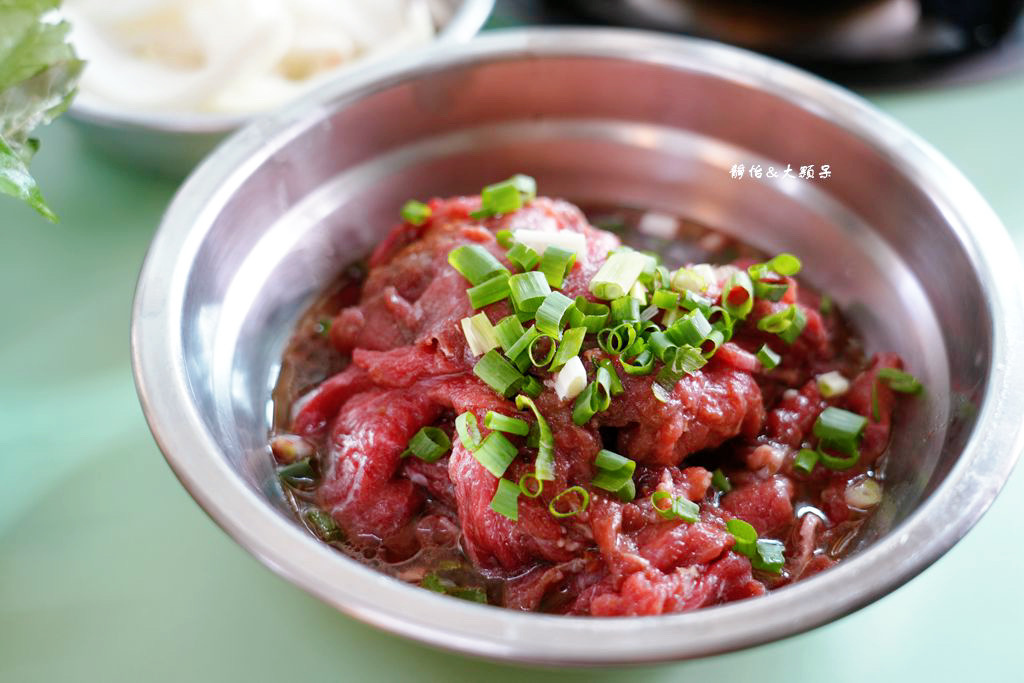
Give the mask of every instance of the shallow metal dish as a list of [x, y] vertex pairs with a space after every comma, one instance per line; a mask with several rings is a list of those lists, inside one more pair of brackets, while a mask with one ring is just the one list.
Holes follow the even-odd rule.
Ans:
[[[175, 178], [184, 178], [224, 137], [254, 119], [256, 115], [236, 114], [165, 112], [151, 112], [125, 109], [79, 96], [72, 105], [68, 113], [88, 142], [110, 156], [132, 165]], [[450, 11], [449, 18], [438, 32], [434, 43], [444, 45], [467, 41], [480, 31], [493, 10], [494, 0], [435, 0], [435, 4]], [[338, 76], [342, 80], [349, 78], [356, 67]]]
[[[142, 271], [133, 314], [133, 360], [141, 401], [159, 445], [186, 488], [225, 530], [273, 570], [351, 616], [432, 645], [496, 659], [590, 665], [703, 656], [776, 639], [831, 621], [893, 590], [945, 553], [976, 522], [1003, 484], [1024, 442], [1021, 414], [1024, 379], [1024, 316], [1015, 251], [992, 209], [949, 163], [907, 130], [844, 91], [789, 67], [742, 51], [695, 40], [613, 30], [529, 30], [495, 34], [435, 53], [429, 64], [410, 60], [368, 71], [241, 131], [209, 158], [184, 185], [165, 216]], [[519, 613], [446, 598], [394, 580], [345, 557], [311, 537], [291, 518], [274, 477], [267, 449], [268, 402], [282, 349], [300, 312], [346, 263], [361, 257], [387, 231], [406, 198], [470, 192], [519, 170], [536, 175], [543, 193], [580, 201], [601, 200], [677, 212], [766, 248], [800, 253], [810, 282], [834, 295], [874, 349], [897, 350], [929, 389], [903, 414], [890, 457], [888, 495], [851, 557], [834, 569], [765, 597], [682, 615], [612, 619], [576, 618]], [[833, 177], [815, 181], [730, 179], [732, 164], [830, 164]]]

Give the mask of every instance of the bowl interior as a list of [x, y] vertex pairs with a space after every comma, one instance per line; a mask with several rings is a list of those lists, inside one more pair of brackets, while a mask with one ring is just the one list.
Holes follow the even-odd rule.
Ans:
[[[682, 614], [678, 631], [656, 636], [641, 650], [587, 654], [587, 635], [604, 626], [573, 626], [580, 638], [487, 647], [448, 641], [448, 646], [484, 654], [549, 661], [619, 661], [695, 655], [761, 641], [815, 625], [877, 597], [933, 560], [961, 535], [899, 554], [893, 532], [954, 474], [982, 410], [994, 361], [994, 316], [987, 277], [964, 227], [965, 218], [900, 151], [906, 134], [889, 123], [869, 130], [857, 122], [878, 117], [862, 104], [788, 68], [731, 49], [612, 33], [485, 40], [421, 65], [390, 69], [244, 130], [189, 181], [166, 220], [192, 220], [162, 261], [173, 266], [159, 285], [168, 288], [170, 349], [179, 350], [185, 393], [219, 460], [284, 521], [295, 526], [275, 479], [266, 443], [271, 418], [270, 399], [282, 351], [300, 313], [345, 265], [364, 256], [393, 224], [405, 199], [475, 193], [485, 184], [520, 171], [536, 176], [542, 194], [672, 212], [731, 234], [770, 252], [789, 250], [804, 259], [806, 280], [836, 299], [873, 351], [895, 350], [928, 390], [902, 410], [890, 450], [886, 501], [857, 541], [855, 557], [831, 571], [753, 603], [801, 595], [800, 613], [746, 626], [752, 606], [737, 604], [711, 610], [737, 616], [733, 625]], [[830, 178], [731, 178], [734, 163], [782, 169], [829, 165]], [[488, 638], [515, 637], [508, 624], [527, 617], [508, 617], [497, 632], [488, 608], [457, 606]], [[846, 580], [846, 595], [827, 608], [807, 603], [817, 584], [834, 587]], [[316, 555], [336, 576], [360, 571], [353, 561], [337, 553]], [[166, 453], [188, 485], [204, 488], [191, 474], [153, 424]], [[401, 626], [412, 616], [375, 621], [434, 642], [443, 642]], [[365, 578], [385, 593], [405, 590], [388, 577]], [[244, 519], [226, 523], [224, 510], [213, 514], [236, 535], [246, 535]], [[337, 590], [326, 579], [303, 584], [324, 597]], [[370, 613], [335, 595], [326, 599], [371, 620]], [[272, 567], [288, 561], [265, 547], [259, 552]], [[210, 489], [196, 495], [209, 509], [216, 506]], [[871, 554], [889, 539], [885, 557]], [[136, 316], [145, 323], [145, 297]]]

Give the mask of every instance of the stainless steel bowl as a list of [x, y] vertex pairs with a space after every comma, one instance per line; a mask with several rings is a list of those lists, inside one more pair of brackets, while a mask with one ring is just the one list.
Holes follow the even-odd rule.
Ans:
[[[239, 132], [193, 173], [170, 207], [145, 262], [136, 297], [132, 336], [133, 360], [141, 401], [157, 441], [183, 485], [225, 530], [274, 571], [358, 620], [440, 647], [497, 659], [559, 664], [606, 664], [704, 656], [776, 639], [831, 621], [886, 594], [931, 564], [969, 530], [996, 496], [1024, 444], [1021, 414], [1024, 379], [1024, 313], [1015, 251], [993, 211], [951, 164], [911, 133], [849, 93], [782, 64], [740, 50], [693, 40], [614, 30], [530, 30], [495, 34], [435, 53], [428, 63], [412, 59], [368, 71]], [[399, 582], [347, 558], [309, 536], [290, 515], [273, 475], [267, 449], [268, 403], [284, 343], [304, 306], [348, 263], [363, 256], [394, 222], [404, 199], [468, 192], [519, 170], [537, 176], [542, 192], [581, 201], [609, 201], [680, 213], [763, 247], [800, 253], [810, 282], [834, 294], [875, 350], [897, 350], [929, 389], [903, 415], [890, 452], [888, 496], [847, 561], [817, 576], [764, 597], [687, 614], [644, 618], [596, 619], [520, 613], [446, 598]], [[831, 165], [832, 177], [813, 181], [730, 179], [733, 163]]]
[[[88, 142], [110, 156], [132, 165], [174, 178], [183, 178], [225, 137], [255, 118], [252, 114], [234, 114], [167, 112], [150, 112], [126, 109], [80, 98], [71, 105], [69, 115]], [[495, 0], [433, 0], [440, 10], [444, 10], [448, 18], [438, 32], [435, 43], [441, 45], [465, 42], [478, 33], [492, 12]], [[360, 66], [356, 66], [337, 77], [342, 81], [352, 76]]]

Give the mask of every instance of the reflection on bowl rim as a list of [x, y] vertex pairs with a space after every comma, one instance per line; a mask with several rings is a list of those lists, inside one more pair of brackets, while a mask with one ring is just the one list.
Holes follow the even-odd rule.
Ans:
[[[996, 275], [1020, 268], [1014, 247], [991, 208], [953, 165], [912, 133], [850, 93], [789, 66], [739, 49], [699, 40], [622, 30], [535, 29], [497, 32], [467, 44], [437, 50], [428, 64], [409, 58], [376, 67], [315, 94], [240, 131], [194, 172], [172, 203], [147, 255], [133, 309], [132, 360], [140, 399], [158, 444], [182, 483], [217, 523], [268, 567], [339, 610], [371, 624], [441, 648], [497, 659], [556, 664], [590, 665], [652, 661], [710, 655], [779, 639], [830, 622], [894, 590], [940, 557], [974, 525], [1001, 489], [1024, 444], [1024, 428], [1019, 419], [1021, 397], [1010, 393], [1024, 384], [1024, 295], [1021, 283]], [[763, 88], [823, 117], [878, 149], [897, 156], [902, 169], [951, 216], [950, 229], [962, 244], [993, 310], [993, 342], [989, 388], [969, 440], [946, 478], [901, 524], [864, 550], [828, 571], [762, 597], [682, 614], [612, 619], [521, 613], [447, 598], [401, 582], [343, 556], [279, 514], [230, 467], [191, 399], [181, 345], [181, 308], [192, 262], [219, 206], [273, 150], [267, 139], [306, 126], [330, 106], [418, 76], [488, 61], [590, 56], [679, 68]]]
[[[225, 134], [237, 129], [266, 112], [262, 110], [251, 112], [232, 113], [218, 112], [167, 111], [125, 108], [84, 97], [80, 93], [73, 101], [68, 111], [69, 115], [83, 121], [108, 126], [112, 124], [127, 128], [146, 129], [189, 134]], [[480, 31], [492, 12], [496, 0], [463, 0], [447, 24], [439, 31], [430, 43], [409, 51], [414, 54], [469, 40]], [[357, 61], [326, 79], [322, 87], [329, 87], [330, 82], [337, 79], [347, 79], [362, 69], [375, 67], [376, 63], [364, 64]], [[301, 101], [309, 92], [296, 99]], [[400, 59], [407, 55], [403, 54], [396, 57]], [[287, 106], [286, 102], [277, 106]]]

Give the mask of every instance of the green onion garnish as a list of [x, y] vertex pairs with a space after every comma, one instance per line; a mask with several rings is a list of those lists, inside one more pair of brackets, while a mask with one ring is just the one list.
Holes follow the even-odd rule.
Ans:
[[679, 293], [666, 289], [661, 289], [654, 292], [651, 303], [661, 309], [666, 310], [676, 308], [679, 304]]
[[424, 577], [420, 582], [420, 586], [431, 591], [469, 601], [484, 604], [488, 603], [486, 592], [483, 588], [475, 587], [465, 587], [459, 586], [449, 579], [440, 577], [436, 572], [432, 572]]
[[792, 324], [778, 335], [782, 340], [789, 344], [793, 344], [800, 335], [805, 327], [807, 322], [806, 316], [801, 308], [795, 304], [791, 304], [792, 316]]
[[892, 390], [899, 393], [914, 394], [920, 394], [923, 390], [923, 385], [912, 375], [894, 368], [885, 367], [878, 370], [876, 377], [880, 380], [885, 381]]
[[523, 272], [532, 270], [540, 261], [540, 255], [532, 249], [521, 243], [517, 242], [512, 245], [505, 256]]
[[550, 286], [557, 289], [562, 286], [565, 278], [572, 268], [576, 260], [576, 253], [558, 246], [551, 245], [545, 249], [540, 259], [538, 270], [543, 273]]
[[538, 480], [545, 481], [550, 481], [554, 479], [554, 441], [553, 434], [547, 421], [541, 414], [533, 400], [529, 396], [519, 395], [515, 401], [516, 406], [520, 411], [528, 408], [532, 411], [536, 420], [537, 434], [538, 438], [536, 447], [538, 452], [535, 462], [535, 475]]
[[543, 274], [535, 271], [512, 275], [509, 279], [509, 286], [512, 300], [518, 312], [533, 313], [540, 307], [544, 299], [552, 292]]
[[612, 323], [635, 322], [640, 321], [640, 303], [636, 298], [629, 296], [624, 296], [613, 300], [610, 305], [611, 315]]
[[821, 394], [824, 398], [831, 398], [845, 394], [850, 389], [850, 383], [842, 374], [837, 371], [831, 371], [817, 376], [816, 381], [818, 387]]
[[722, 306], [733, 318], [745, 319], [752, 309], [754, 300], [753, 284], [748, 274], [743, 271], [738, 271], [729, 277], [724, 286], [721, 297]]
[[597, 334], [603, 329], [610, 315], [610, 308], [606, 305], [590, 301], [580, 295], [575, 300], [570, 322], [572, 327], [584, 327], [590, 333]]
[[573, 405], [572, 417], [575, 424], [581, 426], [587, 423], [596, 413], [607, 409], [610, 405], [610, 394], [607, 387], [596, 382], [590, 382], [576, 398]]
[[509, 273], [504, 265], [492, 254], [482, 246], [474, 244], [460, 246], [452, 250], [448, 256], [449, 263], [473, 285], [477, 285], [501, 273]]
[[510, 295], [509, 278], [507, 271], [496, 275], [467, 290], [467, 295], [471, 304], [475, 310], [490, 304], [506, 299]]
[[415, 200], [408, 200], [401, 209], [401, 215], [404, 220], [412, 225], [419, 226], [431, 217], [432, 211], [428, 205]]
[[859, 460], [860, 454], [859, 449], [855, 449], [845, 457], [834, 456], [823, 449], [830, 444], [819, 444], [818, 453], [821, 464], [829, 469], [836, 470], [846, 470], [856, 465]]
[[524, 394], [530, 397], [537, 398], [543, 391], [543, 386], [538, 379], [530, 375], [526, 375], [524, 382], [520, 390]]
[[[552, 515], [557, 518], [564, 518], [577, 515], [585, 511], [589, 505], [590, 495], [585, 489], [580, 486], [573, 486], [564, 490], [552, 499], [549, 505], [549, 510]], [[576, 493], [580, 498], [579, 503], [568, 510], [564, 512], [558, 510], [558, 503], [562, 498], [566, 498]]]
[[813, 427], [813, 434], [821, 440], [826, 441], [838, 447], [845, 445], [855, 445], [867, 423], [867, 419], [861, 415], [842, 409], [830, 405], [819, 415]]
[[687, 289], [682, 295], [680, 302], [681, 307], [687, 310], [692, 310], [699, 309], [707, 316], [713, 307], [713, 302], [709, 299]]
[[794, 458], [793, 468], [806, 474], [810, 474], [818, 462], [820, 456], [818, 451], [804, 448], [800, 450]]
[[518, 449], [500, 432], [492, 431], [483, 441], [477, 449], [471, 452], [474, 458], [494, 476], [500, 478], [518, 454]]
[[754, 527], [745, 521], [737, 518], [729, 519], [726, 525], [729, 532], [735, 540], [734, 550], [748, 557], [753, 557], [756, 553], [756, 544], [758, 535]]
[[618, 376], [613, 363], [610, 359], [602, 359], [598, 364], [598, 369], [596, 373], [595, 381], [606, 389], [610, 396], [616, 396], [624, 392], [624, 388]]
[[751, 560], [752, 568], [773, 573], [779, 573], [784, 565], [785, 561], [784, 553], [785, 545], [781, 542], [776, 540], [762, 539], [757, 539], [755, 546], [755, 552]]
[[637, 336], [635, 328], [630, 323], [623, 323], [615, 327], [605, 328], [598, 333], [597, 341], [600, 348], [611, 355], [619, 355], [632, 346], [635, 341]]
[[570, 321], [571, 311], [574, 307], [574, 301], [558, 291], [551, 291], [543, 300], [536, 312], [536, 326], [539, 331], [557, 339], [561, 334], [562, 327]]
[[511, 248], [515, 241], [512, 231], [508, 229], [501, 229], [494, 234], [499, 245], [507, 249]]
[[635, 376], [651, 374], [655, 359], [654, 353], [647, 348], [628, 361], [620, 359], [620, 363], [623, 369], [627, 374]]
[[478, 449], [482, 442], [482, 438], [476, 418], [474, 414], [467, 411], [456, 417], [455, 424], [457, 434], [464, 448], [472, 452]]
[[712, 477], [712, 486], [723, 493], [728, 493], [733, 489], [730, 481], [728, 478], [720, 468], [714, 470]]
[[651, 258], [634, 250], [616, 252], [611, 254], [592, 279], [589, 286], [592, 293], [600, 299], [611, 300], [624, 296], [628, 293], [649, 262]]
[[522, 337], [525, 332], [522, 324], [515, 315], [509, 315], [504, 318], [494, 326], [494, 332], [499, 344], [504, 351], [508, 352], [518, 340]]
[[603, 448], [598, 453], [595, 459], [595, 465], [597, 469], [597, 473], [591, 482], [592, 486], [614, 493], [619, 494], [620, 499], [631, 500], [635, 495], [635, 487], [630, 487], [636, 466], [635, 461]]
[[587, 330], [583, 327], [571, 327], [564, 331], [556, 353], [550, 364], [550, 371], [555, 372], [562, 368], [571, 358], [576, 357], [581, 349], [584, 341]]
[[772, 271], [784, 276], [792, 276], [798, 274], [802, 267], [802, 264], [799, 258], [789, 253], [784, 252], [779, 254], [772, 259], [767, 264]]
[[[676, 496], [664, 491], [656, 491], [650, 496], [651, 503], [656, 512], [663, 518], [667, 520], [680, 520], [692, 524], [698, 522], [700, 509], [698, 504], [682, 496]], [[667, 507], [662, 507], [661, 502], [666, 500], [671, 501]]]
[[700, 310], [696, 309], [675, 322], [666, 332], [669, 338], [677, 345], [687, 344], [698, 348], [713, 332], [713, 327]]
[[311, 462], [311, 459], [307, 457], [292, 463], [278, 470], [278, 476], [281, 481], [291, 486], [301, 486], [310, 482], [314, 479], [315, 475]]
[[532, 177], [518, 174], [509, 179], [484, 187], [481, 192], [481, 208], [480, 213], [485, 216], [512, 212], [522, 207], [524, 203], [531, 201], [536, 195], [536, 182]]
[[311, 508], [306, 511], [305, 516], [306, 521], [319, 538], [326, 542], [331, 542], [343, 540], [343, 534], [332, 517], [326, 512], [318, 508]]
[[553, 335], [539, 334], [531, 342], [528, 348], [527, 355], [532, 365], [536, 367], [544, 367], [553, 360], [557, 350], [557, 343]]
[[460, 322], [466, 340], [473, 355], [478, 356], [498, 346], [499, 342], [495, 329], [485, 313], [481, 312], [471, 317], [463, 318]]
[[[539, 479], [534, 472], [527, 472], [519, 479], [519, 488], [522, 494], [529, 498], [536, 498], [540, 496], [543, 490], [543, 480]], [[535, 487], [531, 486], [530, 481], [537, 483]]]
[[417, 431], [408, 444], [407, 449], [403, 452], [401, 457], [414, 456], [426, 462], [436, 462], [451, 449], [451, 441], [447, 434], [437, 427], [424, 427]]
[[803, 330], [806, 324], [806, 317], [801, 308], [795, 304], [791, 304], [787, 308], [764, 317], [757, 322], [758, 329], [778, 336], [789, 344], [793, 343]]
[[831, 298], [827, 294], [823, 294], [820, 299], [819, 306], [819, 312], [823, 315], [827, 315], [831, 313], [834, 307], [834, 303]]
[[521, 492], [520, 487], [515, 483], [501, 477], [498, 482], [498, 487], [490, 503], [490, 508], [499, 514], [513, 521], [518, 521], [518, 498]]
[[541, 333], [534, 327], [529, 327], [521, 335], [505, 352], [505, 357], [514, 362], [518, 362], [521, 358], [526, 360], [519, 366], [522, 371], [529, 363], [528, 351], [532, 343]]
[[510, 363], [493, 349], [483, 355], [473, 368], [474, 374], [476, 375], [498, 393], [504, 396], [511, 396], [519, 387], [523, 380], [523, 375]]
[[529, 423], [523, 420], [492, 411], [488, 411], [485, 415], [484, 420], [484, 426], [492, 430], [523, 436], [527, 435], [530, 428]]
[[778, 366], [781, 360], [781, 356], [773, 351], [767, 344], [763, 344], [756, 353], [756, 356], [761, 365], [767, 370], [771, 370]]

